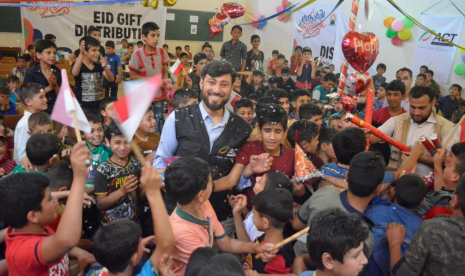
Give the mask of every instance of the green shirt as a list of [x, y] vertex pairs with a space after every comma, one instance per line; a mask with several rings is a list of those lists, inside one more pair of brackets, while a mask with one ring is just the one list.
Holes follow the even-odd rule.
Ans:
[[[11, 173], [12, 176], [12, 174], [21, 173], [27, 173], [27, 171], [24, 169], [22, 169], [21, 165], [17, 165], [13, 170]], [[45, 176], [47, 176], [47, 174], [46, 173], [34, 170], [31, 170], [28, 172], [32, 173], [37, 173], [41, 174]]]
[[330, 94], [330, 91], [327, 91], [322, 88], [322, 85], [318, 85], [318, 86], [314, 88], [312, 93], [313, 95], [312, 99], [319, 101], [317, 100], [319, 100], [323, 102], [324, 103], [328, 103], [329, 99], [327, 97], [328, 94]]
[[96, 169], [97, 169], [100, 164], [108, 159], [112, 154], [112, 153], [111, 149], [104, 144], [102, 143], [101, 145], [91, 150], [87, 144], [87, 146], [91, 152], [91, 160], [92, 164], [88, 167], [90, 172], [88, 177], [86, 181], [86, 189], [90, 187], [93, 187], [94, 183], [94, 178]]

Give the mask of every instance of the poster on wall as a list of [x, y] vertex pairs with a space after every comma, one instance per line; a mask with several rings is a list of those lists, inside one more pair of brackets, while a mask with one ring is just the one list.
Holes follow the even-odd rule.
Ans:
[[341, 8], [339, 8], [325, 20], [325, 21], [315, 28], [313, 27], [316, 25], [329, 15], [336, 5], [318, 4], [312, 4], [294, 13], [295, 17], [293, 47], [294, 49], [297, 45], [304, 47], [306, 46], [312, 48], [313, 57], [317, 57], [322, 56], [322, 65], [336, 64], [336, 68], [341, 66], [333, 62], [336, 38], [338, 36], [342, 37], [347, 33], [348, 23], [343, 13]]
[[[441, 83], [448, 83], [449, 76], [453, 66], [453, 61], [456, 51], [456, 47], [446, 43], [437, 37], [427, 32], [420, 28], [418, 28], [417, 39], [411, 67], [414, 74], [418, 74], [420, 66], [425, 65], [434, 71], [434, 81]], [[464, 17], [447, 15], [447, 16], [428, 14], [422, 14], [422, 24], [440, 36], [458, 45], [460, 41], [460, 36], [464, 21]]]
[[121, 39], [127, 39], [129, 43], [136, 43], [142, 39], [141, 28], [144, 23], [151, 21], [157, 23], [161, 30], [160, 33], [159, 47], [163, 46], [166, 14], [166, 9], [160, 5], [155, 12], [152, 8], [142, 7], [142, 1], [104, 5], [79, 6], [71, 7], [33, 7], [23, 8], [25, 48], [29, 45], [33, 44], [35, 40], [42, 39], [47, 34], [52, 34], [56, 36], [56, 43], [59, 49], [68, 52], [76, 50], [79, 45], [78, 43], [80, 38], [86, 35], [87, 29], [91, 26], [101, 29], [101, 45], [104, 46], [106, 41], [114, 41], [118, 50], [121, 46]]

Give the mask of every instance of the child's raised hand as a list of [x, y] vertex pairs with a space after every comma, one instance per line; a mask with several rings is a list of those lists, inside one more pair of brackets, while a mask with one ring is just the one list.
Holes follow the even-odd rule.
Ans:
[[250, 165], [253, 172], [257, 174], [263, 173], [269, 171], [271, 168], [273, 157], [268, 153], [262, 153], [264, 154], [256, 155], [252, 155], [250, 158]]
[[87, 147], [86, 148], [85, 142], [80, 142], [82, 143], [76, 143], [73, 148], [71, 154], [70, 159], [73, 171], [73, 173], [74, 177], [79, 176], [85, 178], [87, 178], [89, 174], [88, 165], [92, 164], [91, 163], [91, 153]]
[[156, 237], [153, 235], [146, 237], [141, 240], [143, 248], [144, 248], [144, 252], [148, 254], [150, 253], [150, 249], [146, 247], [150, 245], [156, 245]]
[[79, 48], [80, 52], [80, 55], [84, 55], [86, 54], [85, 45], [85, 40], [83, 40], [83, 42], [82, 40]]
[[159, 190], [162, 186], [162, 179], [159, 173], [157, 173], [153, 167], [151, 162], [146, 162], [146, 167], [145, 165], [142, 169], [141, 178], [140, 177], [141, 186], [144, 190], [147, 193]]
[[435, 155], [434, 156], [434, 165], [437, 166], [441, 166], [445, 163], [446, 155], [446, 150], [443, 146], [443, 148], [438, 149]]
[[175, 276], [174, 272], [172, 271], [173, 263], [172, 256], [171, 258], [168, 254], [164, 254], [160, 260], [159, 264], [159, 268], [158, 268], [161, 275], [162, 276]]
[[234, 206], [232, 205], [230, 206], [233, 206], [233, 213], [241, 213], [241, 212], [247, 205], [247, 197], [244, 195], [236, 195], [234, 201], [235, 201]]
[[121, 187], [121, 191], [126, 195], [136, 190], [138, 186], [138, 181], [136, 176], [132, 174], [125, 178]]
[[100, 58], [100, 62], [103, 69], [104, 68], [108, 65], [108, 63], [107, 59], [103, 56], [101, 56]]
[[48, 81], [49, 81], [49, 84], [55, 86], [57, 85], [57, 79], [55, 75], [53, 74], [51, 74], [51, 75]]

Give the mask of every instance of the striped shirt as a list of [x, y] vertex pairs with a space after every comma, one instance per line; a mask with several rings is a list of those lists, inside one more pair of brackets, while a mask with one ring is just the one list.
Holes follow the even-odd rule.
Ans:
[[146, 51], [145, 52], [145, 46], [134, 52], [129, 63], [129, 68], [134, 71], [136, 71], [139, 75], [148, 77], [153, 76], [164, 73], [164, 66], [168, 64], [170, 60], [167, 52], [160, 48], [155, 50], [152, 55]]

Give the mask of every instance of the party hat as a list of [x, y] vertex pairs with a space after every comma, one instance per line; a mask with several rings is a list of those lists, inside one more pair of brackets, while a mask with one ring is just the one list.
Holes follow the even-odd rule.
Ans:
[[301, 148], [297, 142], [295, 145], [295, 180], [297, 183], [304, 182], [308, 182], [313, 179], [323, 177], [323, 174], [319, 171], [316, 168], [313, 164], [308, 158], [306, 154]]

